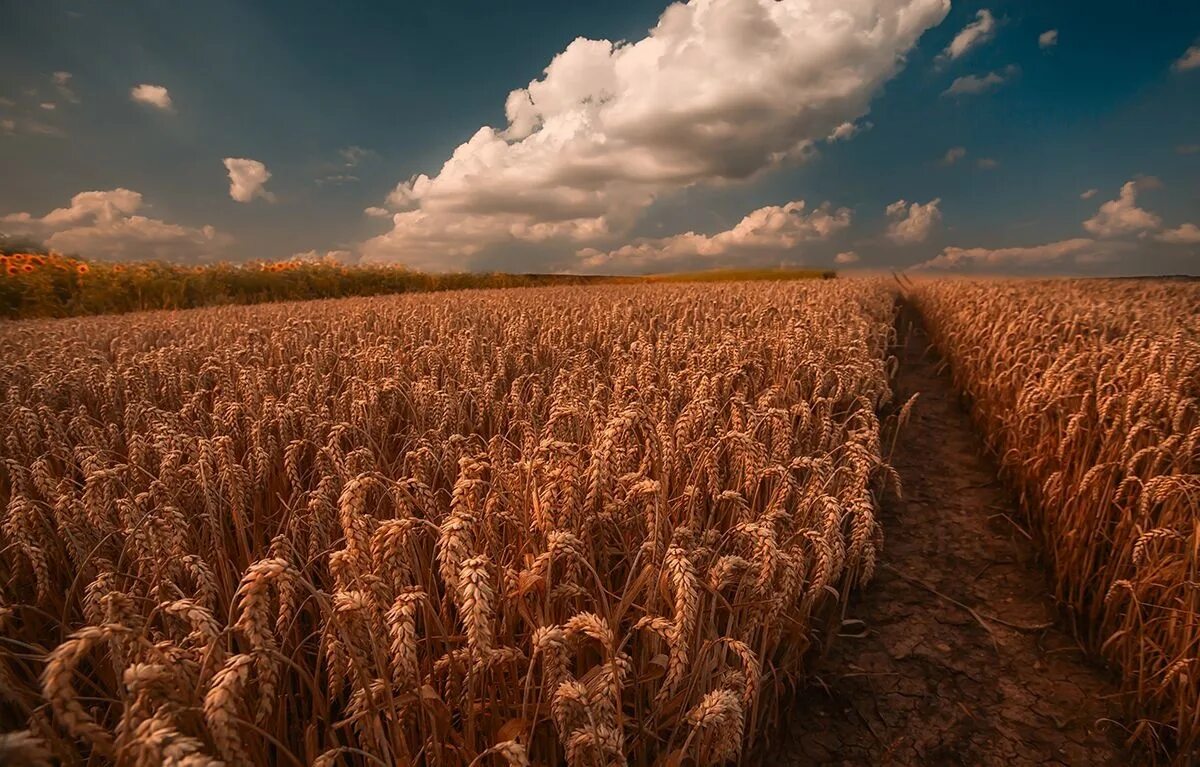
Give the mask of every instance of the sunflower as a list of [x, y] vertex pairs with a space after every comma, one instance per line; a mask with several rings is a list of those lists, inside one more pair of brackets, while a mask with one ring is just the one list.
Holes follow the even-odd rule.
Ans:
[[86, 263], [79, 263], [76, 268], [77, 273], [82, 275], [87, 273], [91, 270]]

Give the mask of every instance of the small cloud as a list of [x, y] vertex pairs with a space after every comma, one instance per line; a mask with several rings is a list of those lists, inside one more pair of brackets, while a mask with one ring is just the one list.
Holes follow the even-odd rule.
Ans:
[[60, 138], [66, 136], [65, 132], [56, 126], [43, 123], [33, 118], [18, 116], [19, 117], [0, 119], [0, 133], [8, 135], [24, 134], [28, 135], [56, 137]]
[[1090, 188], [1083, 192], [1079, 195], [1080, 199], [1085, 200], [1091, 199], [1093, 197], [1098, 194], [1099, 190], [1095, 188]]
[[230, 195], [232, 199], [239, 202], [248, 203], [256, 197], [261, 197], [267, 201], [272, 203], [276, 197], [264, 188], [265, 183], [269, 180], [272, 175], [263, 163], [257, 160], [242, 158], [225, 158], [223, 162], [229, 174], [230, 182]]
[[6, 107], [6, 108], [15, 106], [15, 102], [8, 98], [0, 97], [0, 107]]
[[165, 86], [150, 84], [141, 84], [131, 89], [130, 95], [134, 101], [146, 104], [165, 111], [170, 111], [174, 105], [168, 90]]
[[1190, 155], [1200, 153], [1200, 144], [1188, 144], [1184, 145], [1180, 145], [1176, 147], [1176, 153], [1182, 155]]
[[977, 95], [993, 90], [1008, 81], [1020, 71], [1016, 65], [1010, 65], [1003, 70], [990, 72], [982, 76], [968, 75], [957, 78], [951, 84], [941, 95], [945, 96], [958, 97], [968, 95]]
[[343, 174], [337, 174], [316, 179], [317, 185], [322, 186], [327, 184], [337, 186], [359, 181], [359, 177], [353, 175]]
[[937, 257], [918, 265], [915, 269], [998, 269], [1045, 268], [1064, 261], [1072, 261], [1076, 263], [1102, 263], [1111, 261], [1134, 246], [1125, 242], [1102, 242], [1086, 238], [1076, 238], [1062, 241], [1033, 246], [998, 248], [968, 247], [947, 247]]
[[950, 166], [955, 164], [967, 155], [967, 150], [963, 147], [958, 146], [948, 149], [939, 162], [942, 166]]
[[357, 167], [363, 160], [375, 154], [372, 150], [353, 145], [338, 150], [338, 154], [342, 157], [346, 168], [352, 168]]
[[35, 120], [30, 119], [22, 121], [20, 125], [24, 132], [29, 134], [56, 137], [65, 137], [66, 133], [61, 129], [55, 126], [46, 124]]
[[57, 107], [56, 103], [51, 102], [43, 102], [39, 104], [41, 109], [48, 111], [54, 111]]
[[1200, 244], [1200, 227], [1190, 223], [1186, 223], [1176, 228], [1163, 231], [1155, 236], [1156, 239], [1162, 242], [1173, 244]]
[[983, 157], [977, 160], [977, 168], [984, 170], [991, 170], [996, 168], [999, 166], [999, 162], [992, 158]]
[[1178, 72], [1182, 72], [1200, 68], [1200, 45], [1192, 45], [1185, 51], [1183, 55], [1172, 64], [1172, 68]]
[[943, 217], [939, 207], [941, 201], [939, 197], [923, 205], [915, 202], [910, 204], [902, 199], [887, 206], [886, 215], [890, 221], [885, 235], [895, 243], [901, 245], [918, 243], [926, 240]]
[[1148, 176], [1126, 182], [1121, 188], [1118, 198], [1102, 204], [1096, 215], [1084, 222], [1082, 227], [1092, 234], [1100, 238], [1107, 239], [1142, 231], [1158, 229], [1162, 222], [1160, 217], [1137, 206], [1136, 199], [1138, 191], [1156, 188], [1162, 184], [1154, 176]]
[[79, 99], [70, 86], [73, 77], [72, 73], [64, 71], [57, 71], [52, 74], [52, 80], [57, 91], [64, 100], [70, 103], [78, 103]]
[[1038, 37], [1038, 44], [1041, 49], [1047, 49], [1056, 46], [1058, 42], [1058, 38], [1059, 34], [1057, 29], [1052, 29], [1041, 33]]
[[874, 125], [869, 121], [861, 123], [844, 122], [834, 129], [826, 139], [829, 142], [845, 141], [850, 139], [862, 132], [871, 129]]
[[989, 41], [994, 36], [996, 25], [995, 19], [990, 11], [985, 8], [976, 13], [976, 20], [964, 27], [953, 39], [944, 51], [938, 56], [938, 60], [943, 62], [959, 59], [970, 50]]
[[364, 214], [370, 217], [375, 217], [380, 218], [392, 216], [391, 212], [384, 208], [376, 206], [371, 206], [364, 209]]
[[859, 262], [860, 256], [853, 250], [840, 252], [836, 255], [834, 260], [836, 264], [845, 265], [851, 264]]

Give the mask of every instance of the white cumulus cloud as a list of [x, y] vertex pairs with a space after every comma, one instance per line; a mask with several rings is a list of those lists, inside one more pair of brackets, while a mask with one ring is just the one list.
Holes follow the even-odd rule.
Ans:
[[1058, 36], [1059, 34], [1057, 29], [1052, 29], [1041, 33], [1038, 37], [1038, 44], [1040, 48], [1045, 49], [1056, 46], [1058, 42]]
[[955, 60], [960, 58], [972, 49], [989, 41], [995, 35], [996, 23], [995, 18], [989, 10], [983, 8], [977, 12], [975, 21], [969, 24], [958, 33], [938, 58], [943, 61]]
[[142, 194], [131, 190], [120, 188], [114, 190], [81, 192], [73, 197], [68, 207], [58, 208], [38, 218], [25, 211], [0, 217], [0, 229], [7, 233], [41, 239], [45, 247], [90, 258], [114, 260], [135, 260], [158, 259], [176, 261], [200, 261], [213, 257], [230, 240], [210, 226], [195, 228], [170, 223], [136, 214], [143, 206]]
[[578, 38], [552, 59], [541, 78], [507, 95], [506, 127], [481, 127], [432, 175], [420, 174], [396, 186], [386, 203], [398, 212], [392, 231], [363, 244], [369, 260], [398, 260], [428, 269], [471, 266], [487, 248], [522, 242], [593, 243], [622, 236], [655, 199], [690, 186], [739, 181], [811, 154], [813, 144], [834, 135], [866, 114], [872, 97], [896, 72], [922, 33], [945, 18], [949, 0], [693, 0], [670, 5], [646, 37], [630, 43]]
[[843, 265], [853, 264], [859, 262], [860, 258], [859, 254], [852, 250], [837, 253], [834, 260], [836, 264]]
[[271, 178], [271, 174], [263, 163], [257, 160], [242, 158], [224, 158], [223, 163], [228, 172], [230, 180], [230, 195], [232, 199], [239, 202], [248, 203], [257, 197], [261, 197], [269, 202], [275, 201], [275, 196], [264, 188], [265, 183]]
[[371, 206], [364, 209], [364, 214], [370, 217], [378, 217], [380, 218], [389, 217], [393, 214], [388, 209], [377, 206]]
[[910, 244], [924, 242], [941, 220], [942, 216], [939, 206], [941, 201], [939, 197], [924, 204], [914, 202], [910, 204], [902, 199], [887, 206], [886, 214], [890, 222], [886, 232], [887, 237], [897, 244]]
[[1148, 180], [1126, 182], [1121, 188], [1119, 198], [1103, 203], [1096, 215], [1083, 223], [1084, 229], [1099, 238], [1112, 238], [1146, 230], [1153, 230], [1159, 228], [1162, 222], [1160, 217], [1137, 206], [1136, 199], [1139, 188], [1156, 185], [1158, 181]]
[[165, 86], [144, 83], [133, 87], [130, 92], [130, 96], [134, 101], [146, 104], [165, 111], [170, 111], [174, 105], [168, 90]]
[[690, 232], [669, 237], [642, 239], [608, 252], [588, 247], [578, 252], [583, 267], [594, 270], [634, 271], [647, 269], [690, 268], [756, 264], [778, 262], [789, 255], [795, 257], [794, 250], [803, 243], [826, 240], [851, 224], [851, 212], [845, 208], [834, 209], [827, 202], [808, 213], [804, 201], [794, 201], [781, 206], [767, 206], [749, 213], [735, 227], [712, 236]]

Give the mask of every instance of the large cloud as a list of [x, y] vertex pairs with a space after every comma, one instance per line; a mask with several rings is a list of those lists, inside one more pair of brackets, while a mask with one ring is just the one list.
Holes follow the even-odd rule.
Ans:
[[263, 163], [257, 160], [242, 158], [225, 158], [223, 162], [228, 172], [230, 180], [230, 195], [232, 199], [239, 202], [248, 203], [257, 197], [261, 197], [269, 202], [274, 201], [275, 196], [264, 188], [265, 183], [271, 178], [271, 174]]
[[143, 205], [142, 194], [120, 187], [114, 190], [81, 192], [73, 197], [69, 206], [55, 209], [40, 218], [26, 212], [10, 214], [0, 218], [0, 228], [9, 234], [41, 239], [45, 247], [90, 258], [114, 260], [141, 260], [158, 259], [184, 262], [206, 260], [215, 256], [229, 241], [210, 226], [192, 228], [135, 214]]
[[694, 0], [669, 6], [647, 37], [629, 44], [578, 38], [552, 60], [542, 78], [507, 96], [505, 129], [482, 127], [431, 176], [423, 174], [398, 185], [387, 201], [397, 211], [392, 231], [363, 244], [367, 259], [401, 261], [427, 268], [469, 267], [487, 247], [520, 241], [598, 242], [623, 234], [656, 197], [690, 186], [738, 181], [807, 155], [815, 142], [849, 131], [841, 126], [866, 114], [871, 97], [897, 70], [907, 52], [927, 28], [940, 22], [950, 6], [946, 0]]
[[887, 237], [895, 243], [903, 245], [924, 242], [941, 220], [940, 198], [936, 198], [925, 204], [914, 202], [910, 204], [902, 199], [887, 206], [886, 212], [889, 222], [886, 233]]
[[1102, 238], [1112, 238], [1142, 231], [1159, 229], [1162, 222], [1160, 217], [1137, 206], [1136, 197], [1140, 187], [1148, 183], [1152, 186], [1158, 182], [1133, 180], [1125, 183], [1121, 188], [1118, 198], [1102, 204], [1097, 214], [1083, 223], [1084, 228], [1093, 235]]
[[802, 243], [827, 240], [835, 233], [849, 227], [852, 212], [845, 208], [833, 209], [827, 202], [806, 214], [804, 201], [794, 201], [781, 206], [768, 206], [751, 212], [732, 228], [714, 235], [706, 235], [689, 232], [665, 238], [646, 238], [607, 252], [592, 248], [583, 249], [578, 252], [583, 267], [590, 270], [618, 272], [762, 264], [797, 260], [797, 249]]

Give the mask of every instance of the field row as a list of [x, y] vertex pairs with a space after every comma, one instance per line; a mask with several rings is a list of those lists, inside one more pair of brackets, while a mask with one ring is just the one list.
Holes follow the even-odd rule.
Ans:
[[876, 513], [879, 494], [894, 476], [881, 457], [879, 409], [890, 400], [888, 350], [893, 334], [894, 292], [879, 282], [841, 281], [483, 291], [0, 325], [0, 428], [4, 558], [0, 558], [0, 724], [10, 749], [50, 750], [66, 763], [187, 764], [594, 764], [711, 763], [740, 758], [776, 718], [780, 695], [805, 674], [813, 654], [838, 627], [847, 592], [871, 579], [881, 538]]
[[1059, 600], [1073, 608], [1081, 630], [1123, 676], [1136, 736], [1185, 759], [1200, 748], [1200, 284], [1138, 281], [1013, 281], [1009, 282], [929, 282], [916, 285], [914, 297], [938, 347], [948, 355], [957, 385], [970, 396], [977, 421], [1000, 457], [1004, 472], [1019, 490], [1034, 531], [1056, 575]]

